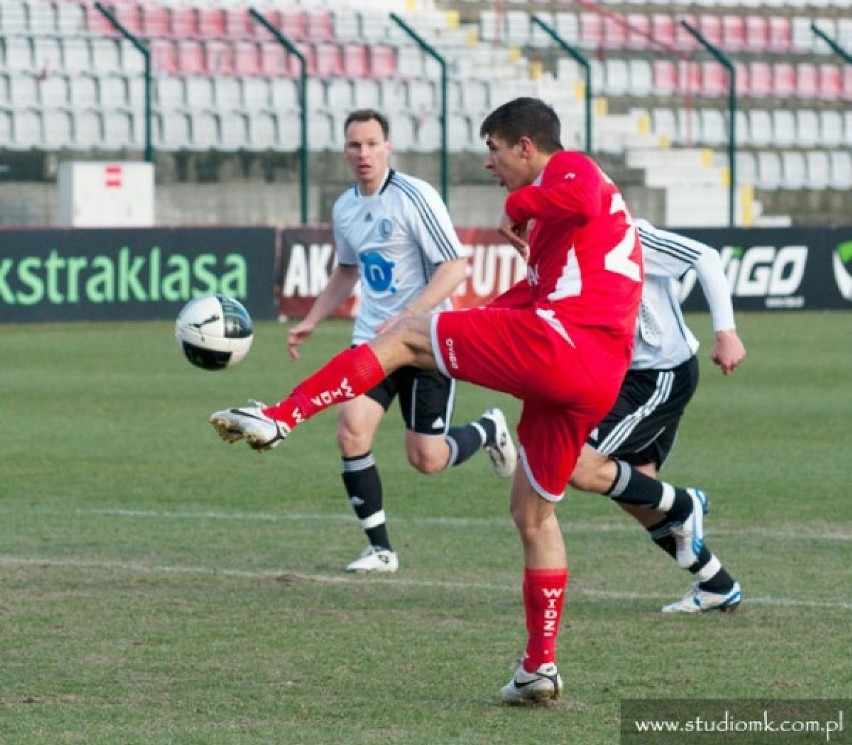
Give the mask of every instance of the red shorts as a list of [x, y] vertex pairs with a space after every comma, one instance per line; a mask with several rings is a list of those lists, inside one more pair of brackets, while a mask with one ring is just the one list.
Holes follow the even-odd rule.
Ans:
[[524, 402], [517, 430], [521, 458], [532, 486], [543, 497], [555, 502], [562, 498], [582, 448], [591, 432], [609, 411], [616, 399], [631, 358], [632, 340], [599, 328], [573, 326], [550, 310], [487, 307], [476, 309], [436, 313], [431, 320], [432, 347], [439, 369], [448, 376], [512, 395]]

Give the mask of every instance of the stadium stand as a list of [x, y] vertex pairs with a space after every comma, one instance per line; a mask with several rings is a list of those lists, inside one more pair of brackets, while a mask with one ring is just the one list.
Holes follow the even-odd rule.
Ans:
[[[728, 74], [679, 23], [685, 18], [736, 60], [738, 104], [738, 168], [740, 183], [756, 187], [765, 202], [774, 190], [835, 190], [848, 188], [849, 151], [852, 146], [852, 69], [811, 31], [812, 22], [848, 48], [852, 46], [851, 1], [755, 0], [740, 4], [719, 0], [695, 3], [642, 0], [504, 2], [401, 0], [356, 1], [288, 0], [259, 6], [263, 15], [305, 54], [311, 149], [318, 152], [340, 149], [342, 112], [357, 106], [377, 106], [390, 112], [397, 151], [431, 152], [440, 146], [438, 67], [387, 16], [398, 11], [447, 58], [449, 71], [449, 144], [453, 154], [482, 153], [477, 126], [483, 114], [506, 97], [523, 94], [540, 95], [555, 105], [566, 123], [565, 144], [582, 147], [584, 85], [580, 68], [531, 23], [533, 13], [544, 19], [568, 42], [587, 55], [592, 66], [595, 148], [617, 166], [637, 168], [631, 150], [661, 152], [669, 178], [690, 178], [667, 157], [680, 149], [711, 149], [720, 163], [728, 141]], [[299, 141], [298, 62], [250, 17], [248, 0], [114, 0], [106, 3], [119, 21], [149, 44], [153, 69], [153, 140], [157, 152], [297, 152]], [[138, 151], [144, 139], [142, 57], [87, 0], [0, 0], [0, 149], [120, 153]], [[662, 176], [645, 169], [646, 187], [663, 189]]]

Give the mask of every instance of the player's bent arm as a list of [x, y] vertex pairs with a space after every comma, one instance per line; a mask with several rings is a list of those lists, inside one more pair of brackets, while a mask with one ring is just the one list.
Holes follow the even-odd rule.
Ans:
[[719, 253], [711, 247], [701, 244], [701, 253], [694, 265], [697, 275], [710, 310], [714, 331], [735, 329], [734, 314], [730, 290]]
[[458, 258], [439, 263], [434, 274], [418, 296], [406, 307], [406, 313], [410, 315], [416, 315], [430, 312], [441, 303], [453, 294], [466, 277], [467, 269], [467, 260], [463, 258]]
[[338, 264], [332, 272], [326, 285], [317, 297], [308, 313], [303, 320], [291, 328], [288, 333], [288, 345], [290, 357], [297, 360], [300, 356], [297, 349], [311, 334], [318, 324], [330, 315], [342, 302], [348, 298], [359, 279], [359, 272], [356, 266]]

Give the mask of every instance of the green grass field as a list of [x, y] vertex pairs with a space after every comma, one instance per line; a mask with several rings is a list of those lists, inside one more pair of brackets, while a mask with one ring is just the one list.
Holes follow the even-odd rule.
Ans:
[[[706, 540], [744, 587], [745, 600], [739, 615], [662, 616], [659, 607], [686, 592], [691, 581], [604, 497], [570, 492], [559, 509], [569, 551], [571, 578], [558, 651], [567, 695], [553, 707], [532, 710], [500, 707], [497, 696], [524, 644], [520, 548], [507, 513], [508, 482], [494, 479], [485, 456], [435, 477], [416, 474], [405, 462], [398, 413], [388, 416], [375, 449], [384, 480], [389, 526], [403, 566], [390, 577], [349, 577], [341, 570], [365, 545], [340, 483], [334, 412], [325, 412], [268, 455], [221, 443], [205, 420], [211, 411], [255, 397], [275, 401], [327, 356], [348, 343], [348, 323], [330, 322], [317, 333], [299, 364], [286, 360], [284, 326], [260, 323], [250, 356], [235, 369], [213, 374], [191, 368], [178, 353], [169, 323], [1, 327], [2, 497], [0, 505], [0, 738], [3, 745], [247, 745], [497, 745], [618, 743], [621, 699], [852, 699], [852, 511], [850, 507], [852, 406], [852, 317], [847, 313], [740, 314], [738, 321], [750, 356], [733, 377], [725, 378], [709, 363], [709, 317], [690, 317], [703, 342], [701, 382], [665, 476], [674, 483], [703, 486], [712, 497]], [[516, 422], [517, 402], [462, 385], [455, 420], [467, 420], [497, 401]]]

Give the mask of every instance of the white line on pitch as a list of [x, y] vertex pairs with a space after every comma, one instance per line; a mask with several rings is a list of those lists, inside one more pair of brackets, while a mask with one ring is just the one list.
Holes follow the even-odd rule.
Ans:
[[[474, 589], [518, 593], [517, 585], [509, 585], [468, 581], [452, 581], [391, 577], [372, 578], [315, 574], [280, 570], [252, 570], [222, 569], [213, 567], [146, 564], [139, 562], [98, 561], [69, 558], [61, 559], [0, 555], [0, 567], [28, 566], [42, 567], [111, 570], [149, 574], [190, 574], [233, 577], [251, 579], [277, 579], [343, 585], [362, 585], [366, 582], [377, 580], [384, 584], [401, 587], [433, 587], [451, 590], [469, 590]], [[852, 603], [840, 601], [825, 601], [764, 596], [747, 596], [747, 603], [753, 604], [788, 607], [852, 609]], [[573, 586], [573, 593], [587, 597], [618, 600], [657, 600], [667, 598], [667, 595], [593, 589]]]

